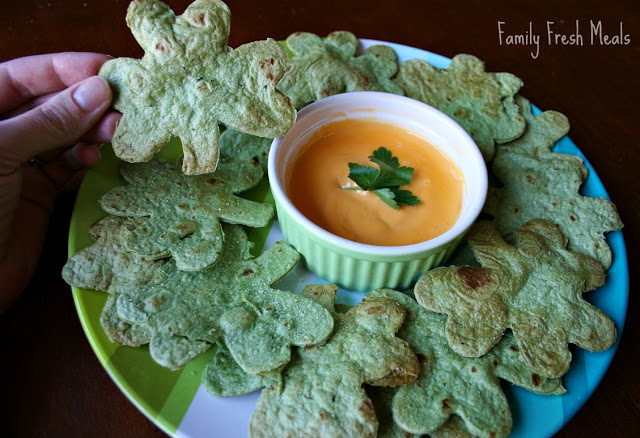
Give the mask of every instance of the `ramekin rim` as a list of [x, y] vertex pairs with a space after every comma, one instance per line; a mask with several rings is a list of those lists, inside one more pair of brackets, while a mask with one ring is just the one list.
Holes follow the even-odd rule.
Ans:
[[422, 254], [443, 246], [455, 240], [468, 230], [478, 217], [485, 203], [488, 189], [488, 174], [484, 159], [475, 142], [461, 126], [448, 116], [430, 105], [407, 97], [387, 93], [371, 91], [361, 91], [335, 95], [317, 101], [298, 111], [298, 120], [303, 119], [309, 112], [314, 111], [319, 107], [331, 103], [336, 100], [358, 97], [364, 94], [373, 95], [381, 99], [406, 99], [436, 112], [455, 130], [466, 140], [465, 145], [472, 145], [470, 155], [480, 171], [478, 179], [474, 179], [474, 185], [479, 185], [481, 195], [472, 201], [471, 206], [463, 217], [461, 211], [461, 216], [451, 228], [444, 233], [429, 240], [409, 245], [387, 246], [372, 245], [353, 241], [336, 235], [326, 230], [314, 223], [300, 212], [290, 200], [278, 178], [276, 167], [276, 157], [280, 144], [286, 135], [274, 139], [271, 146], [268, 159], [268, 177], [272, 193], [277, 204], [286, 209], [287, 213], [300, 225], [319, 239], [351, 253], [359, 253], [365, 256], [406, 256]]

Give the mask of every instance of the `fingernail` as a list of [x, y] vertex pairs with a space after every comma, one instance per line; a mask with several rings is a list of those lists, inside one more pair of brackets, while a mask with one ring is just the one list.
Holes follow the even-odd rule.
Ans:
[[75, 101], [84, 111], [89, 112], [94, 110], [99, 107], [103, 106], [110, 96], [110, 89], [105, 79], [98, 76], [94, 76], [83, 81], [73, 93], [73, 98]]

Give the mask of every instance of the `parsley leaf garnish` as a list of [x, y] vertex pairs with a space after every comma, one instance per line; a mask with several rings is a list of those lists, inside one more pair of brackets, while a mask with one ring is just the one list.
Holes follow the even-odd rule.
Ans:
[[408, 190], [401, 190], [399, 187], [409, 184], [413, 175], [414, 169], [406, 166], [400, 166], [398, 158], [393, 156], [391, 152], [384, 147], [379, 147], [368, 159], [379, 166], [379, 170], [374, 167], [369, 167], [356, 163], [348, 163], [350, 171], [348, 177], [358, 185], [354, 186], [346, 186], [341, 188], [351, 190], [360, 190], [371, 191], [382, 200], [386, 204], [395, 209], [399, 209], [401, 204], [411, 206], [419, 204], [421, 201]]

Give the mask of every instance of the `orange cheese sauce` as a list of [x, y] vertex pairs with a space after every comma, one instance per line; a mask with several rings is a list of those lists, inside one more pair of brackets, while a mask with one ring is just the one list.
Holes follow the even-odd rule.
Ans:
[[[303, 215], [320, 227], [334, 234], [352, 241], [379, 246], [397, 246], [413, 244], [429, 240], [444, 233], [452, 227], [458, 219], [462, 205], [464, 181], [461, 171], [449, 157], [422, 137], [396, 125], [379, 121], [359, 119], [339, 121], [328, 124], [312, 136], [308, 142], [302, 146], [286, 179], [285, 189], [290, 199]], [[349, 170], [348, 163], [353, 162], [377, 168], [368, 158], [374, 150], [382, 146], [386, 147], [399, 159], [400, 165], [415, 168], [411, 184], [400, 188], [409, 190], [421, 200], [418, 206], [402, 206], [397, 210], [388, 206], [373, 193], [359, 190], [345, 190], [340, 187], [356, 184], [348, 178]]]

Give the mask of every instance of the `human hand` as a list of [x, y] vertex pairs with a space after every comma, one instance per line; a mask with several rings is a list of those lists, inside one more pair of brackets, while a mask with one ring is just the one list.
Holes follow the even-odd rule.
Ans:
[[106, 81], [96, 76], [100, 68], [110, 57], [92, 53], [61, 53], [20, 58], [0, 64], [0, 313], [7, 309], [28, 283], [37, 264], [57, 191], [86, 168], [97, 165], [100, 158], [99, 150], [90, 144], [105, 142], [111, 139], [119, 114], [107, 111], [111, 103], [112, 93]]

